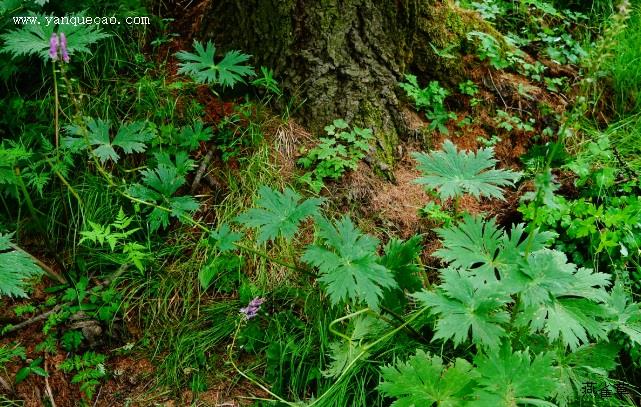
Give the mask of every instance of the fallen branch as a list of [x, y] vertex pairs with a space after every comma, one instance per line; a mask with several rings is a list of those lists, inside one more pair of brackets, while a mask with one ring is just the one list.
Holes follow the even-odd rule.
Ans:
[[64, 304], [59, 304], [50, 310], [43, 313], [35, 316], [27, 320], [17, 324], [9, 327], [3, 331], [3, 335], [5, 335], [21, 329], [30, 325], [48, 318], [51, 315], [57, 312], [61, 309], [63, 305], [69, 305], [69, 302]]

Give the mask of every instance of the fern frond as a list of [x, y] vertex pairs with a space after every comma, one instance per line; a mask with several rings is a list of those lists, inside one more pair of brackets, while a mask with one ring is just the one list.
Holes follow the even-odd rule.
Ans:
[[21, 297], [25, 298], [28, 297], [24, 289], [27, 279], [41, 275], [43, 272], [35, 263], [33, 259], [25, 253], [14, 248], [11, 243], [12, 234], [0, 234], [0, 296]]
[[[5, 53], [11, 54], [14, 58], [23, 55], [27, 56], [34, 55], [38, 55], [46, 61], [50, 59], [49, 52], [49, 41], [52, 35], [55, 31], [56, 24], [28, 24], [18, 29], [12, 30], [0, 36], [4, 41], [1, 51]], [[67, 39], [67, 51], [70, 56], [79, 53], [91, 53], [89, 46], [94, 44], [100, 40], [111, 36], [106, 33], [96, 24], [86, 25], [79, 25], [69, 25], [59, 26], [59, 32], [64, 32]], [[43, 14], [32, 14], [42, 21], [48, 16]]]

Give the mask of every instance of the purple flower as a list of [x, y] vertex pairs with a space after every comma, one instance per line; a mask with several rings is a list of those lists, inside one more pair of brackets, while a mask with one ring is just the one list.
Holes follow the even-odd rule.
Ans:
[[67, 40], [65, 35], [62, 31], [60, 34], [60, 47], [62, 58], [65, 63], [68, 63], [70, 58], [69, 57], [67, 49]]
[[56, 61], [58, 57], [57, 49], [58, 47], [58, 37], [56, 33], [52, 33], [52, 35], [50, 39], [50, 46], [49, 55], [52, 59], [52, 60]]
[[246, 319], [250, 319], [255, 317], [260, 309], [260, 307], [264, 301], [264, 299], [257, 297], [256, 297], [249, 303], [247, 307], [243, 308], [240, 309], [240, 313], [245, 315]]

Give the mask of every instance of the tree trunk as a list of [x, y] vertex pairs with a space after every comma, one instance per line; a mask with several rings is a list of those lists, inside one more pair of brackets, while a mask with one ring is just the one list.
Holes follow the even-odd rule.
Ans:
[[455, 85], [464, 75], [461, 58], [440, 58], [435, 51], [447, 49], [448, 53], [460, 56], [467, 52], [466, 34], [473, 30], [487, 31], [491, 29], [473, 13], [459, 9], [448, 1], [423, 0], [214, 0], [205, 15], [202, 24], [205, 37], [228, 49], [239, 49], [255, 56], [255, 65], [263, 65], [274, 69], [276, 77], [286, 91], [304, 103], [298, 114], [299, 119], [313, 131], [319, 131], [336, 118], [344, 118], [351, 124], [374, 129], [383, 159], [392, 162], [396, 144], [408, 131], [401, 113], [399, 97], [403, 97], [398, 85], [405, 73], [414, 73], [423, 84], [431, 80], [439, 80], [444, 84]]

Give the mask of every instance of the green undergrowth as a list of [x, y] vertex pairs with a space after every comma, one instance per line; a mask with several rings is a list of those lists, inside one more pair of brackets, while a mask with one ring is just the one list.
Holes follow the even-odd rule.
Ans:
[[[253, 67], [251, 57], [240, 50], [221, 52], [225, 45], [197, 41], [174, 54], [157, 50], [173, 38], [165, 20], [155, 20], [152, 30], [132, 39], [119, 31], [80, 31], [68, 63], [48, 56], [48, 38], [33, 38], [25, 27], [2, 27], [2, 52], [11, 58], [0, 66], [17, 84], [25, 81], [21, 66], [42, 80], [26, 84], [0, 100], [5, 109], [0, 150], [0, 294], [3, 307], [0, 352], [0, 386], [20, 389], [22, 381], [41, 384], [56, 369], [67, 375], [81, 405], [92, 405], [105, 382], [112, 379], [111, 363], [122, 355], [152, 361], [146, 395], [126, 395], [121, 404], [159, 395], [196, 405], [207, 390], [229, 389], [228, 397], [263, 405], [312, 406], [505, 406], [636, 405], [641, 363], [641, 213], [636, 51], [638, 13], [602, 0], [591, 5], [529, 0], [460, 2], [497, 28], [496, 37], [478, 31], [467, 34], [477, 62], [489, 70], [517, 74], [569, 102], [567, 111], [541, 123], [523, 106], [511, 106], [495, 88], [504, 108], [490, 111], [493, 135], [472, 152], [457, 146], [458, 132], [436, 150], [411, 154], [417, 174], [411, 182], [422, 185], [431, 200], [420, 212], [432, 222], [426, 232], [402, 239], [333, 192], [344, 176], [356, 170], [375, 147], [374, 132], [338, 118], [294, 157], [282, 157], [274, 128], [287, 128], [288, 112], [276, 115], [273, 101], [288, 105], [287, 97], [268, 67]], [[449, 135], [450, 119], [461, 129], [474, 123], [481, 96], [495, 91], [470, 79], [453, 88], [407, 73], [399, 87], [429, 121], [427, 132]], [[535, 140], [518, 171], [497, 160], [500, 142], [526, 134]], [[45, 314], [28, 355], [20, 342], [21, 322]], [[519, 207], [507, 220], [466, 210], [472, 205]], [[524, 52], [576, 70], [580, 78], [574, 81], [527, 57]], [[470, 103], [470, 116], [459, 119], [448, 104], [454, 96]], [[33, 6], [30, 11], [74, 11], [73, 5]], [[34, 40], [26, 49], [15, 45], [24, 37]], [[446, 47], [437, 50], [440, 58], [452, 58]], [[178, 64], [178, 77], [168, 74], [173, 62]], [[47, 363], [55, 355], [63, 361], [57, 366]], [[207, 122], [211, 109], [223, 112]], [[92, 12], [109, 11], [94, 3]], [[3, 17], [16, 12], [0, 8]]]

